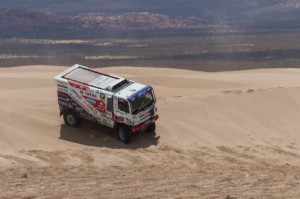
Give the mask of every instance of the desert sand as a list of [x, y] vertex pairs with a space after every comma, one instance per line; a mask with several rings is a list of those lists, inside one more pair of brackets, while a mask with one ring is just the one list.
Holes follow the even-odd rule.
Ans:
[[125, 77], [154, 86], [158, 103], [158, 110], [160, 115], [155, 133], [146, 132], [133, 136], [132, 142], [126, 145], [118, 141], [111, 129], [102, 127], [97, 124], [85, 121], [79, 129], [66, 126], [59, 115], [56, 94], [56, 84], [52, 77], [67, 68], [62, 66], [24, 66], [11, 68], [0, 68], [0, 198], [214, 198], [225, 198], [229, 195], [236, 198], [300, 198], [300, 69], [265, 69], [242, 71], [210, 73], [175, 69], [122, 67], [101, 68], [97, 70]]

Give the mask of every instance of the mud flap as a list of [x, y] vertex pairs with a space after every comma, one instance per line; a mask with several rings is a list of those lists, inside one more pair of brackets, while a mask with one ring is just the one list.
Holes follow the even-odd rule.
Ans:
[[66, 109], [60, 106], [59, 105], [60, 112], [60, 116], [62, 116], [66, 111]]

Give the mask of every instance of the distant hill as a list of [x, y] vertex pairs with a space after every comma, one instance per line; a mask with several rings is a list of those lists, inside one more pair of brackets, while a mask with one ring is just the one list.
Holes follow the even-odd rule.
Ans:
[[73, 21], [72, 18], [58, 16], [54, 14], [38, 12], [34, 11], [24, 10], [5, 8], [0, 8], [0, 22], [1, 30], [21, 30], [22, 28], [30, 30], [30, 28], [39, 27], [50, 27], [50, 26], [54, 27], [58, 26], [58, 27], [66, 25], [71, 25]]
[[73, 18], [80, 22], [81, 22], [82, 26], [86, 28], [102, 28], [106, 29], [127, 30], [142, 30], [163, 29], [172, 29], [197, 28], [212, 24], [207, 21], [201, 20], [199, 18], [193, 17], [181, 18], [169, 17], [165, 15], [156, 14], [152, 14], [147, 12], [143, 12], [141, 13], [135, 13], [115, 14], [93, 13], [84, 14]]
[[1, 28], [0, 37], [12, 37], [27, 36], [34, 37], [44, 35], [46, 36], [58, 34], [65, 30], [70, 30], [75, 29], [77, 24], [72, 18], [68, 17], [58, 16], [54, 14], [33, 11], [16, 9], [4, 8], [0, 8], [0, 30]]
[[230, 31], [231, 27], [235, 27], [235, 29], [300, 29], [300, 0], [251, 0], [247, 1], [241, 0], [155, 0], [148, 1], [134, 0], [87, 0], [83, 1], [75, 0], [0, 0], [0, 37], [22, 36], [37, 37], [65, 37], [76, 37], [79, 35], [84, 35], [91, 37], [101, 35], [110, 35], [109, 31], [113, 30], [115, 35], [119, 31], [137, 31], [164, 30], [168, 29], [175, 30], [179, 30], [195, 28], [200, 28], [205, 29], [209, 32], [221, 31], [225, 32]]
[[23, 35], [35, 37], [36, 36], [41, 37], [45, 36], [58, 37], [65, 35], [71, 36], [74, 35], [87, 34], [93, 37], [101, 32], [114, 31], [144, 31], [151, 30], [174, 29], [193, 29], [202, 28], [206, 29], [211, 28], [226, 31], [229, 27], [221, 24], [213, 23], [194, 17], [169, 17], [165, 15], [153, 14], [146, 12], [117, 14], [95, 13], [88, 13], [76, 16], [61, 16], [44, 12], [6, 8], [0, 8], [0, 30], [1, 28], [0, 36], [18, 37]]
[[131, 12], [146, 12], [160, 14], [175, 17], [196, 17], [207, 20], [222, 22], [226, 22], [257, 21], [273, 21], [294, 20], [300, 17], [300, 0], [234, 0], [153, 0], [149, 1], [133, 0], [84, 0], [86, 1], [75, 0], [1, 0], [0, 5], [1, 6], [13, 8], [26, 9], [53, 13], [64, 16], [75, 16], [92, 12], [97, 12], [112, 14], [121, 14]]

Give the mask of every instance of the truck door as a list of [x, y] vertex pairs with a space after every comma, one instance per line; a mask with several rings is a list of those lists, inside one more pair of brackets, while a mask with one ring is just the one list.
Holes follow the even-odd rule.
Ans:
[[114, 112], [114, 113], [116, 117], [117, 118], [115, 118], [117, 122], [122, 123], [126, 123], [126, 119], [128, 119], [130, 114], [129, 105], [128, 101], [120, 98], [118, 98], [114, 100], [115, 105], [116, 109]]

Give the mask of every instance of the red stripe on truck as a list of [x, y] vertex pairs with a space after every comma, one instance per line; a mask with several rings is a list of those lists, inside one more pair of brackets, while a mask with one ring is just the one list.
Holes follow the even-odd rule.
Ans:
[[68, 79], [68, 83], [73, 87], [78, 88], [84, 90], [89, 90], [90, 89], [89, 86], [76, 82], [69, 80]]

